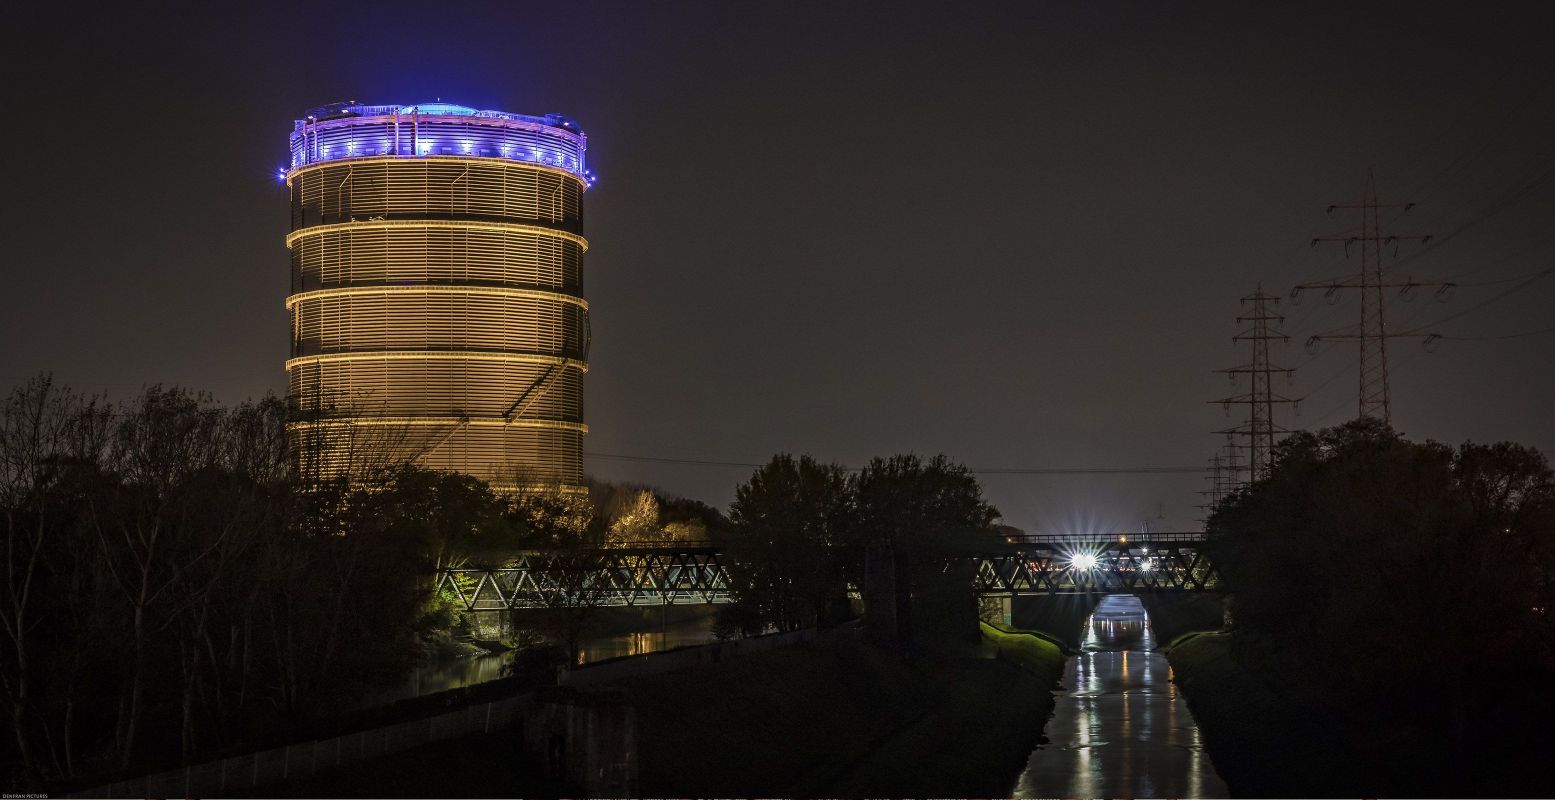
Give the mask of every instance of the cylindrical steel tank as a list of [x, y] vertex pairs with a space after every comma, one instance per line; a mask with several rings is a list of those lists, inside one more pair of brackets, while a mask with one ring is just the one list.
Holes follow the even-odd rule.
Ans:
[[590, 339], [588, 307], [583, 295], [582, 197], [593, 179], [585, 164], [586, 138], [576, 122], [556, 114], [536, 117], [443, 104], [370, 106], [344, 102], [312, 110], [295, 124], [290, 139], [291, 164], [284, 176], [290, 192], [291, 356], [286, 362], [290, 397], [299, 413], [291, 427], [294, 449], [325, 475], [347, 474], [361, 465], [408, 458], [425, 467], [469, 473], [506, 491], [553, 487], [578, 492], [582, 483], [583, 385]]

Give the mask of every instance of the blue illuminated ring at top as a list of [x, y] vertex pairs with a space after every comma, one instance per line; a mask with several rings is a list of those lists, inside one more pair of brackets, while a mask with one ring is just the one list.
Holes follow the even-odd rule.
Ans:
[[592, 187], [596, 177], [586, 167], [586, 137], [575, 121], [556, 114], [537, 117], [439, 103], [414, 106], [369, 106], [357, 104], [338, 104], [313, 110], [305, 119], [297, 120], [290, 138], [291, 169], [328, 161], [374, 156], [461, 156], [499, 158], [542, 165], [570, 172]]

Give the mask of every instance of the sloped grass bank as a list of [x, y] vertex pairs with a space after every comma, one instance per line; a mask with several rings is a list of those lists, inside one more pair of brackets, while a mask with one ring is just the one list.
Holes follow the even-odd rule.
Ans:
[[[1452, 741], [1450, 687], [1429, 681], [1429, 653], [1402, 653], [1398, 680], [1344, 700], [1300, 696], [1238, 660], [1230, 633], [1197, 633], [1177, 639], [1168, 655], [1176, 680], [1190, 706], [1217, 769], [1235, 796], [1296, 797], [1377, 796], [1460, 797], [1549, 797], [1548, 765], [1555, 748], [1545, 733], [1555, 705], [1549, 670], [1536, 664], [1519, 670], [1487, 668], [1480, 678], [1490, 690], [1474, 695], [1460, 741]], [[1334, 669], [1343, 669], [1342, 654], [1331, 655]]]
[[990, 796], [1007, 794], [1052, 709], [1052, 689], [1063, 667], [1063, 655], [1056, 646], [1037, 637], [983, 627], [986, 641], [1001, 658], [924, 658], [909, 666], [891, 653], [854, 641], [822, 641], [729, 661], [693, 671], [629, 679], [620, 685], [638, 712], [640, 791], [648, 796]]
[[230, 793], [231, 797], [286, 798], [425, 798], [448, 797], [523, 798], [565, 796], [565, 787], [544, 778], [544, 765], [524, 755], [522, 737], [516, 730], [440, 742], [323, 772], [312, 777]]
[[[889, 652], [852, 640], [825, 640], [791, 646], [679, 672], [631, 678], [616, 684], [637, 711], [640, 796], [770, 797], [774, 796], [895, 797], [1008, 796], [1053, 707], [1053, 691], [1066, 659], [1057, 645], [1039, 636], [983, 625], [983, 656], [921, 658], [911, 665]], [[278, 797], [557, 796], [563, 789], [542, 780], [543, 767], [523, 756], [517, 732], [503, 732], [432, 745], [285, 784], [265, 786], [253, 794]]]
[[1237, 661], [1232, 654], [1230, 635], [1222, 632], [1201, 632], [1184, 635], [1174, 642], [1168, 656], [1175, 678], [1198, 724], [1210, 757], [1234, 796], [1275, 797], [1377, 796], [1378, 789], [1355, 754], [1338, 742], [1333, 731], [1327, 729]]
[[1223, 596], [1217, 594], [1178, 592], [1164, 592], [1153, 594], [1141, 594], [1140, 599], [1147, 612], [1158, 649], [1187, 634], [1202, 631], [1220, 631], [1224, 622], [1225, 604]]
[[846, 797], [991, 797], [1008, 796], [1031, 751], [1038, 743], [1054, 704], [1052, 691], [1062, 674], [1065, 656], [1056, 644], [1038, 635], [983, 625], [983, 635], [999, 657], [995, 660], [965, 661], [951, 667], [955, 674], [932, 710], [865, 756], [851, 771], [827, 788], [829, 794]]
[[1077, 651], [1085, 637], [1085, 623], [1104, 593], [1090, 593], [1075, 595], [1023, 596], [1012, 599], [1012, 621], [1018, 629], [1038, 631], [1060, 642], [1071, 652]]

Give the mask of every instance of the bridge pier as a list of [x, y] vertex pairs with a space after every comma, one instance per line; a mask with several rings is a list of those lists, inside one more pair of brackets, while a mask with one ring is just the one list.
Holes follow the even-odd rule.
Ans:
[[578, 790], [586, 797], [632, 797], [637, 795], [637, 736], [634, 710], [618, 692], [583, 692], [565, 687], [554, 687], [546, 690], [523, 721], [523, 746], [528, 755], [544, 762], [547, 776]]
[[979, 618], [984, 621], [1009, 626], [1013, 625], [1013, 605], [1014, 597], [1011, 593], [1003, 595], [984, 595], [979, 598]]
[[865, 552], [863, 585], [860, 592], [863, 600], [864, 624], [868, 639], [879, 646], [910, 653], [912, 640], [911, 617], [911, 585], [910, 568], [899, 562], [897, 548], [888, 545], [874, 544], [866, 547]]

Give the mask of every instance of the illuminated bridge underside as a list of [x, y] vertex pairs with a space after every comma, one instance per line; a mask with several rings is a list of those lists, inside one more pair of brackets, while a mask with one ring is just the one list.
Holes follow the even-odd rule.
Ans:
[[292, 352], [287, 364], [289, 392], [307, 420], [291, 427], [295, 443], [325, 473], [347, 473], [365, 462], [363, 449], [389, 460], [410, 459], [426, 467], [470, 473], [500, 487], [580, 484], [582, 476], [583, 386], [591, 335], [583, 285], [583, 195], [591, 178], [584, 165], [585, 138], [574, 122], [558, 116], [534, 117], [433, 103], [415, 107], [344, 104], [317, 109], [291, 136], [292, 168], [285, 174], [291, 197], [291, 297]]
[[[438, 586], [454, 592], [469, 611], [491, 611], [528, 608], [724, 603], [731, 601], [723, 553], [714, 547], [682, 547], [597, 549], [574, 552], [534, 552], [524, 554], [507, 567], [488, 569], [449, 569], [439, 574]], [[976, 561], [975, 592], [986, 596], [1086, 594], [1090, 593], [1207, 592], [1220, 590], [1219, 574], [1200, 550], [1202, 534], [1163, 534], [1148, 541], [1123, 542], [1064, 538], [1010, 544], [953, 559]], [[1086, 570], [1073, 566], [1072, 558], [1081, 552], [1095, 557], [1097, 566]]]
[[1031, 595], [1080, 594], [1092, 592], [1125, 593], [1160, 590], [1213, 591], [1219, 589], [1219, 576], [1206, 556], [1192, 546], [1162, 545], [1123, 546], [1094, 553], [1096, 560], [1095, 568], [1079, 569], [1072, 564], [1072, 551], [1038, 547], [1002, 555], [990, 555], [980, 559], [976, 583], [979, 593], [987, 595]]

